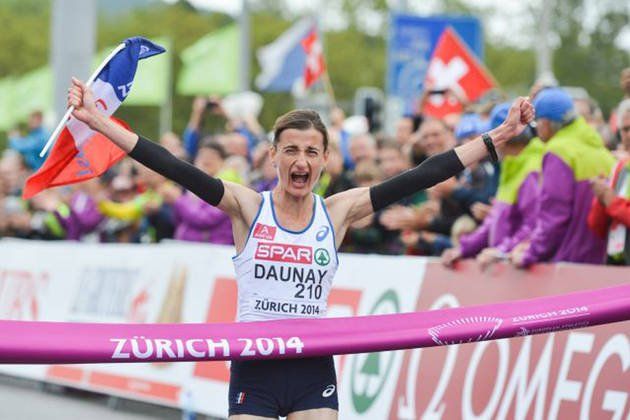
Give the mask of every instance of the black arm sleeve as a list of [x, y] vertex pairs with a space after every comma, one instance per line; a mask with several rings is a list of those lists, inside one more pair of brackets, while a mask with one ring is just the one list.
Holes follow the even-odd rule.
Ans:
[[222, 181], [216, 178], [210, 176], [194, 166], [184, 161], [177, 158], [161, 146], [140, 136], [137, 144], [129, 154], [130, 157], [158, 173], [176, 182], [208, 203], [214, 206], [218, 205], [223, 197], [224, 193], [224, 186]]
[[380, 210], [387, 206], [396, 202], [416, 192], [430, 187], [446, 180], [462, 171], [465, 168], [454, 150], [446, 152], [430, 157], [414, 168], [404, 172], [370, 188], [370, 197], [374, 211]]

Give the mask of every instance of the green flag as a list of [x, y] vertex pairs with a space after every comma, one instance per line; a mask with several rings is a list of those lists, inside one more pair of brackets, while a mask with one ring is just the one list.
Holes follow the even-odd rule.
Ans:
[[182, 65], [177, 84], [177, 92], [182, 95], [227, 94], [239, 91], [239, 31], [237, 25], [231, 25], [220, 30], [204, 36], [181, 53]]
[[2, 106], [8, 106], [9, 111], [2, 119], [3, 128], [10, 128], [19, 122], [26, 120], [30, 113], [34, 111], [41, 111], [45, 113], [52, 111], [52, 73], [49, 65], [29, 72], [18, 79], [6, 79], [2, 81], [2, 85], [6, 87], [1, 91], [9, 96], [2, 100]]
[[[171, 43], [170, 38], [152, 38], [152, 42], [162, 46], [166, 49], [166, 52], [153, 57], [149, 60], [139, 60], [136, 74], [130, 94], [125, 100], [125, 105], [154, 106], [161, 106], [166, 102], [170, 93], [170, 84], [172, 67]], [[94, 68], [99, 65], [116, 46], [112, 46], [101, 50], [95, 57], [93, 61]]]
[[13, 78], [7, 78], [0, 80], [0, 131], [6, 131], [14, 127], [14, 121], [12, 115], [12, 101], [13, 95], [12, 93], [14, 81]]

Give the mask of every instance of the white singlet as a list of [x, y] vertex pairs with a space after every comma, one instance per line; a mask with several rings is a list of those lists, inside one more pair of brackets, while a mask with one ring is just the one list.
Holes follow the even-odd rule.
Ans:
[[259, 211], [250, 228], [244, 249], [233, 258], [238, 286], [238, 321], [255, 321], [303, 317], [314, 318], [326, 316], [327, 300], [338, 264], [334, 231], [321, 196], [314, 195], [314, 205], [312, 219], [303, 231], [292, 231], [282, 227], [276, 219], [271, 192], [262, 192], [262, 201]]

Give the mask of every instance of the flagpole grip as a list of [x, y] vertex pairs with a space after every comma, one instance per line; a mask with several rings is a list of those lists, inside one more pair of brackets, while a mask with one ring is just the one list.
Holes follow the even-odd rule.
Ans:
[[[49, 138], [46, 143], [39, 155], [41, 158], [45, 155], [52, 146], [62, 130], [75, 108], [72, 105], [66, 112]], [[90, 87], [104, 68], [115, 55], [120, 51], [125, 48], [126, 44], [125, 43], [121, 43], [105, 58], [97, 68], [86, 82], [86, 87]]]

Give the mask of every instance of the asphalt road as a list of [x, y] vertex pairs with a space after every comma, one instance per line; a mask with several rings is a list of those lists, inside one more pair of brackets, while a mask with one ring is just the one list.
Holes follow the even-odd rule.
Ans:
[[[0, 375], [0, 420], [36, 420], [40, 419], [53, 420], [83, 419], [98, 420], [147, 420], [151, 419], [180, 420], [182, 415], [179, 410], [142, 403], [134, 401], [111, 398], [103, 395], [61, 387]], [[203, 417], [197, 416], [198, 420]]]

